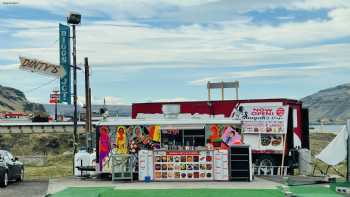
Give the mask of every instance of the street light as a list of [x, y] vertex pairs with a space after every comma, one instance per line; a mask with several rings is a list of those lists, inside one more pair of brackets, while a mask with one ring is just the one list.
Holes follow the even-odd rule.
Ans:
[[74, 155], [77, 151], [77, 143], [78, 139], [77, 130], [77, 123], [78, 119], [77, 108], [77, 74], [76, 55], [76, 37], [75, 26], [79, 24], [80, 24], [81, 20], [81, 14], [80, 14], [76, 12], [70, 12], [68, 15], [67, 19], [67, 23], [71, 25], [72, 26], [73, 34], [72, 38], [73, 42], [73, 50], [72, 54], [73, 58], [73, 91], [74, 117], [73, 119], [74, 123], [73, 137], [74, 143], [73, 145], [74, 149]]
[[81, 14], [80, 14], [76, 12], [70, 12], [68, 15], [67, 19], [67, 23], [69, 24], [76, 25], [80, 24], [81, 20]]

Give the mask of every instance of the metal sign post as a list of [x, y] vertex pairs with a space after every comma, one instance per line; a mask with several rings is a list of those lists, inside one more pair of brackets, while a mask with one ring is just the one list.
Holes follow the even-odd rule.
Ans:
[[208, 93], [208, 101], [212, 100], [211, 99], [211, 89], [221, 89], [221, 96], [223, 101], [224, 99], [224, 89], [227, 88], [235, 88], [236, 90], [236, 100], [238, 100], [238, 95], [239, 81], [230, 82], [226, 82], [212, 83], [208, 81], [207, 85]]
[[58, 90], [53, 90], [51, 94], [50, 93], [50, 98], [49, 103], [51, 103], [55, 104], [55, 120], [56, 122], [58, 118], [57, 117], [57, 113], [58, 109], [57, 108], [57, 104], [60, 102], [59, 97], [60, 99], [60, 94]]

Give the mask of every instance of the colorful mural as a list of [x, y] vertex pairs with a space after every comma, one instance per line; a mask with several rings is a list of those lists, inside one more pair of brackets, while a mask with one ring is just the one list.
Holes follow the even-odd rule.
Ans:
[[210, 142], [218, 142], [222, 141], [221, 136], [221, 129], [219, 125], [215, 124], [211, 125], [209, 125], [209, 131], [208, 138]]
[[225, 149], [226, 149], [230, 146], [241, 144], [241, 137], [240, 130], [231, 125], [223, 125], [214, 124], [210, 125], [206, 125], [206, 136], [207, 142], [212, 144], [213, 145], [212, 143], [220, 143], [220, 148]]
[[226, 126], [224, 129], [224, 132], [222, 136], [223, 142], [230, 146], [241, 144], [241, 136], [239, 132], [234, 128], [230, 126]]
[[[133, 137], [131, 138], [141, 138], [141, 137], [143, 134], [143, 127], [141, 126], [134, 126], [133, 131], [133, 136], [132, 134]], [[130, 126], [131, 128], [133, 127], [131, 126]]]
[[118, 128], [117, 126], [116, 137], [116, 152], [119, 154], [126, 154], [128, 153], [127, 142], [127, 128], [124, 126], [119, 126]]
[[160, 131], [160, 127], [159, 125], [156, 125], [148, 127], [149, 132], [149, 136], [150, 140], [157, 142], [160, 142], [161, 133]]
[[104, 126], [101, 126], [99, 129], [99, 162], [100, 160], [99, 165], [100, 171], [102, 171], [104, 165], [109, 162], [108, 156], [111, 150], [111, 144], [108, 127]]

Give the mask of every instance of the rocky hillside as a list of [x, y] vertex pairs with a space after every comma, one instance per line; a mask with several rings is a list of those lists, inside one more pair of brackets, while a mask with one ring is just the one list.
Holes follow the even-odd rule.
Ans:
[[20, 112], [27, 111], [25, 112], [41, 111], [45, 111], [44, 107], [40, 104], [32, 103], [27, 100], [23, 92], [14, 88], [6, 87], [0, 85], [0, 112], [12, 112], [17, 111], [15, 112]]
[[343, 123], [350, 118], [350, 84], [345, 84], [322, 90], [316, 93], [306, 97], [302, 99], [303, 103], [303, 106], [309, 108], [310, 122], [314, 123], [318, 123], [321, 121], [325, 123]]

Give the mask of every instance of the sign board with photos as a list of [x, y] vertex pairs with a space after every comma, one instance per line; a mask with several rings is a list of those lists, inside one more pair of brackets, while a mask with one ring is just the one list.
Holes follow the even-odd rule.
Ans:
[[213, 151], [154, 151], [154, 180], [214, 180], [213, 173]]
[[242, 131], [245, 133], [263, 133], [280, 134], [287, 133], [288, 113], [288, 106], [270, 106], [260, 105], [257, 103], [253, 105], [250, 103], [249, 105], [241, 104], [240, 107], [242, 107], [242, 112], [235, 109], [233, 118], [242, 121]]
[[153, 151], [147, 150], [140, 150], [138, 153], [139, 175], [139, 179], [140, 181], [145, 180], [145, 177], [150, 177], [152, 181], [153, 179]]
[[229, 179], [229, 175], [228, 162], [229, 161], [228, 156], [228, 150], [221, 149], [223, 150], [214, 150], [214, 180], [227, 180]]

